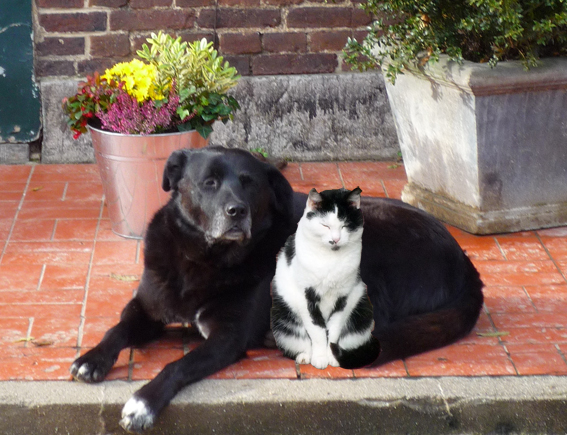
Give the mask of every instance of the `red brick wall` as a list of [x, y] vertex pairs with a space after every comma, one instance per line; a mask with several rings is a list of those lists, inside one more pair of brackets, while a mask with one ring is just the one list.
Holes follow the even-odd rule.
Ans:
[[355, 0], [214, 0], [35, 0], [36, 11], [35, 18], [36, 71], [37, 77], [58, 76], [63, 77], [82, 76], [107, 67], [116, 62], [131, 59], [152, 31], [162, 30], [190, 41], [205, 37], [212, 41], [216, 33], [220, 53], [244, 75], [333, 73], [345, 69], [341, 60], [341, 50], [349, 36], [362, 37], [370, 19], [357, 5]]

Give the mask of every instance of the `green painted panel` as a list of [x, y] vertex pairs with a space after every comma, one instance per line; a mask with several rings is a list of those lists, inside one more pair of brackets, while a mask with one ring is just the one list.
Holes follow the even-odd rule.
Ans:
[[31, 0], [0, 0], [0, 142], [17, 142], [24, 143], [32, 141], [38, 138], [41, 125], [40, 110], [40, 99], [39, 90], [34, 78], [33, 67], [33, 52]]

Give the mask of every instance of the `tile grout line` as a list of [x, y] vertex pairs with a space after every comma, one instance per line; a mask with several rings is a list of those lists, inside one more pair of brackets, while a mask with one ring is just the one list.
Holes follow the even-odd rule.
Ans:
[[28, 189], [31, 183], [31, 180], [35, 170], [36, 165], [31, 165], [31, 169], [22, 194], [22, 198], [21, 198], [13, 218], [12, 224], [9, 231], [3, 247], [0, 253], [0, 264], [1, 264], [6, 251], [14, 230], [17, 220], [20, 211], [23, 206], [24, 201], [26, 197]]
[[536, 313], [539, 313], [539, 309], [538, 308], [533, 301], [530, 294], [525, 285], [524, 284], [521, 288], [523, 289], [525, 295], [526, 295], [532, 306], [536, 311]]
[[30, 336], [32, 331], [34, 320], [35, 320], [34, 317], [29, 317], [28, 320], [28, 328], [26, 334], [26, 339], [24, 343], [24, 348], [27, 348], [28, 346], [29, 341], [30, 341], [34, 338]]
[[562, 350], [560, 349], [559, 344], [555, 344], [554, 346], [562, 359], [565, 363], [566, 365], [567, 363], [567, 358]]
[[142, 245], [143, 239], [139, 239], [141, 240], [137, 240], [136, 253], [135, 260], [135, 264], [140, 264], [141, 257], [143, 253], [142, 250]]
[[409, 378], [413, 377], [412, 376], [409, 371], [409, 367], [408, 369], [406, 358], [405, 357], [402, 361], [404, 368], [406, 372], [406, 376]]
[[536, 237], [542, 246], [548, 256], [565, 282], [567, 283], [567, 278], [560, 267], [559, 266], [554, 258], [551, 254], [547, 247], [543, 242], [543, 241], [537, 231], [534, 231]]
[[61, 201], [65, 201], [66, 199], [66, 194], [68, 189], [69, 183], [70, 182], [65, 182], [65, 186], [62, 194]]
[[59, 220], [60, 219], [55, 219], [54, 225], [50, 239], [50, 241], [55, 241], [55, 239], [54, 239], [58, 224]]
[[390, 198], [390, 196], [389, 195], [383, 179], [384, 178], [380, 178], [380, 182], [386, 196], [386, 198]]
[[343, 177], [339, 163], [337, 161], [336, 165], [340, 181], [341, 181], [342, 185], [342, 187], [346, 189], [346, 184]]
[[41, 270], [40, 275], [36, 289], [38, 291], [39, 291], [43, 282], [44, 277], [46, 268], [47, 265], [44, 263]]
[[303, 176], [302, 165], [300, 161], [299, 163], [299, 167], [300, 177], [302, 181], [305, 181], [304, 174]]
[[[508, 361], [511, 363], [516, 375], [520, 375], [518, 370], [516, 366], [506, 345], [502, 340], [503, 339], [499, 336], [497, 337], [498, 343], [503, 349], [506, 354]], [[495, 325], [489, 310], [485, 303], [484, 305], [485, 309], [485, 311], [487, 315], [491, 325], [495, 331], [498, 331], [498, 329]]]
[[77, 341], [77, 357], [80, 355], [84, 330], [85, 321], [86, 307], [88, 297], [89, 287], [93, 264], [97, 239], [104, 210], [105, 196], [103, 195], [101, 202], [99, 214], [97, 221], [97, 225], [95, 231], [94, 238], [92, 246], [92, 250], [89, 261], [89, 266], [87, 270], [87, 274], [84, 289], [84, 295], [81, 308], [80, 319], [78, 330]]
[[133, 376], [134, 364], [134, 347], [131, 347], [127, 350], [129, 351], [128, 366], [128, 372], [127, 379], [128, 381], [132, 381]]
[[508, 261], [508, 259], [505, 252], [499, 242], [497, 238], [498, 237], [493, 237], [494, 240], [499, 250], [505, 261]]

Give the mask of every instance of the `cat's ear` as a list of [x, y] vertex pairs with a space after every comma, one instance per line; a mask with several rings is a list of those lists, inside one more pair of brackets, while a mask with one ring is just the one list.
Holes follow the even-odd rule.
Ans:
[[350, 205], [354, 206], [355, 208], [360, 209], [360, 205], [361, 195], [360, 197], [362, 190], [358, 187], [357, 187], [351, 191], [347, 199]]
[[317, 192], [315, 188], [313, 188], [309, 193], [307, 203], [307, 207], [312, 210], [315, 210], [322, 200], [322, 199], [321, 195]]

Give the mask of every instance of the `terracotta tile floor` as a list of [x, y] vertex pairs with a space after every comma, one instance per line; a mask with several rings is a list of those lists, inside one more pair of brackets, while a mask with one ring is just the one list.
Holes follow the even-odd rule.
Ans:
[[[117, 321], [121, 309], [131, 296], [142, 271], [142, 242], [120, 238], [111, 232], [96, 165], [38, 165], [34, 166], [0, 166], [0, 380], [17, 379], [42, 380], [69, 379], [68, 366], [80, 352], [95, 345], [107, 329]], [[374, 369], [346, 370], [333, 368], [318, 370], [310, 366], [298, 367], [275, 350], [252, 350], [247, 358], [217, 374], [214, 378], [314, 378], [457, 376], [502, 376], [567, 374], [567, 227], [505, 235], [476, 237], [454, 228], [449, 228], [477, 266], [487, 287], [485, 308], [475, 329], [470, 335], [455, 345]], [[283, 171], [296, 189], [305, 192], [312, 188], [361, 187], [366, 195], [399, 197], [406, 179], [403, 167], [392, 163], [363, 162], [359, 163], [292, 163]], [[145, 348], [123, 351], [109, 379], [150, 379], [170, 361], [190, 351], [200, 341], [193, 331], [180, 325], [170, 329], [166, 338]]]

